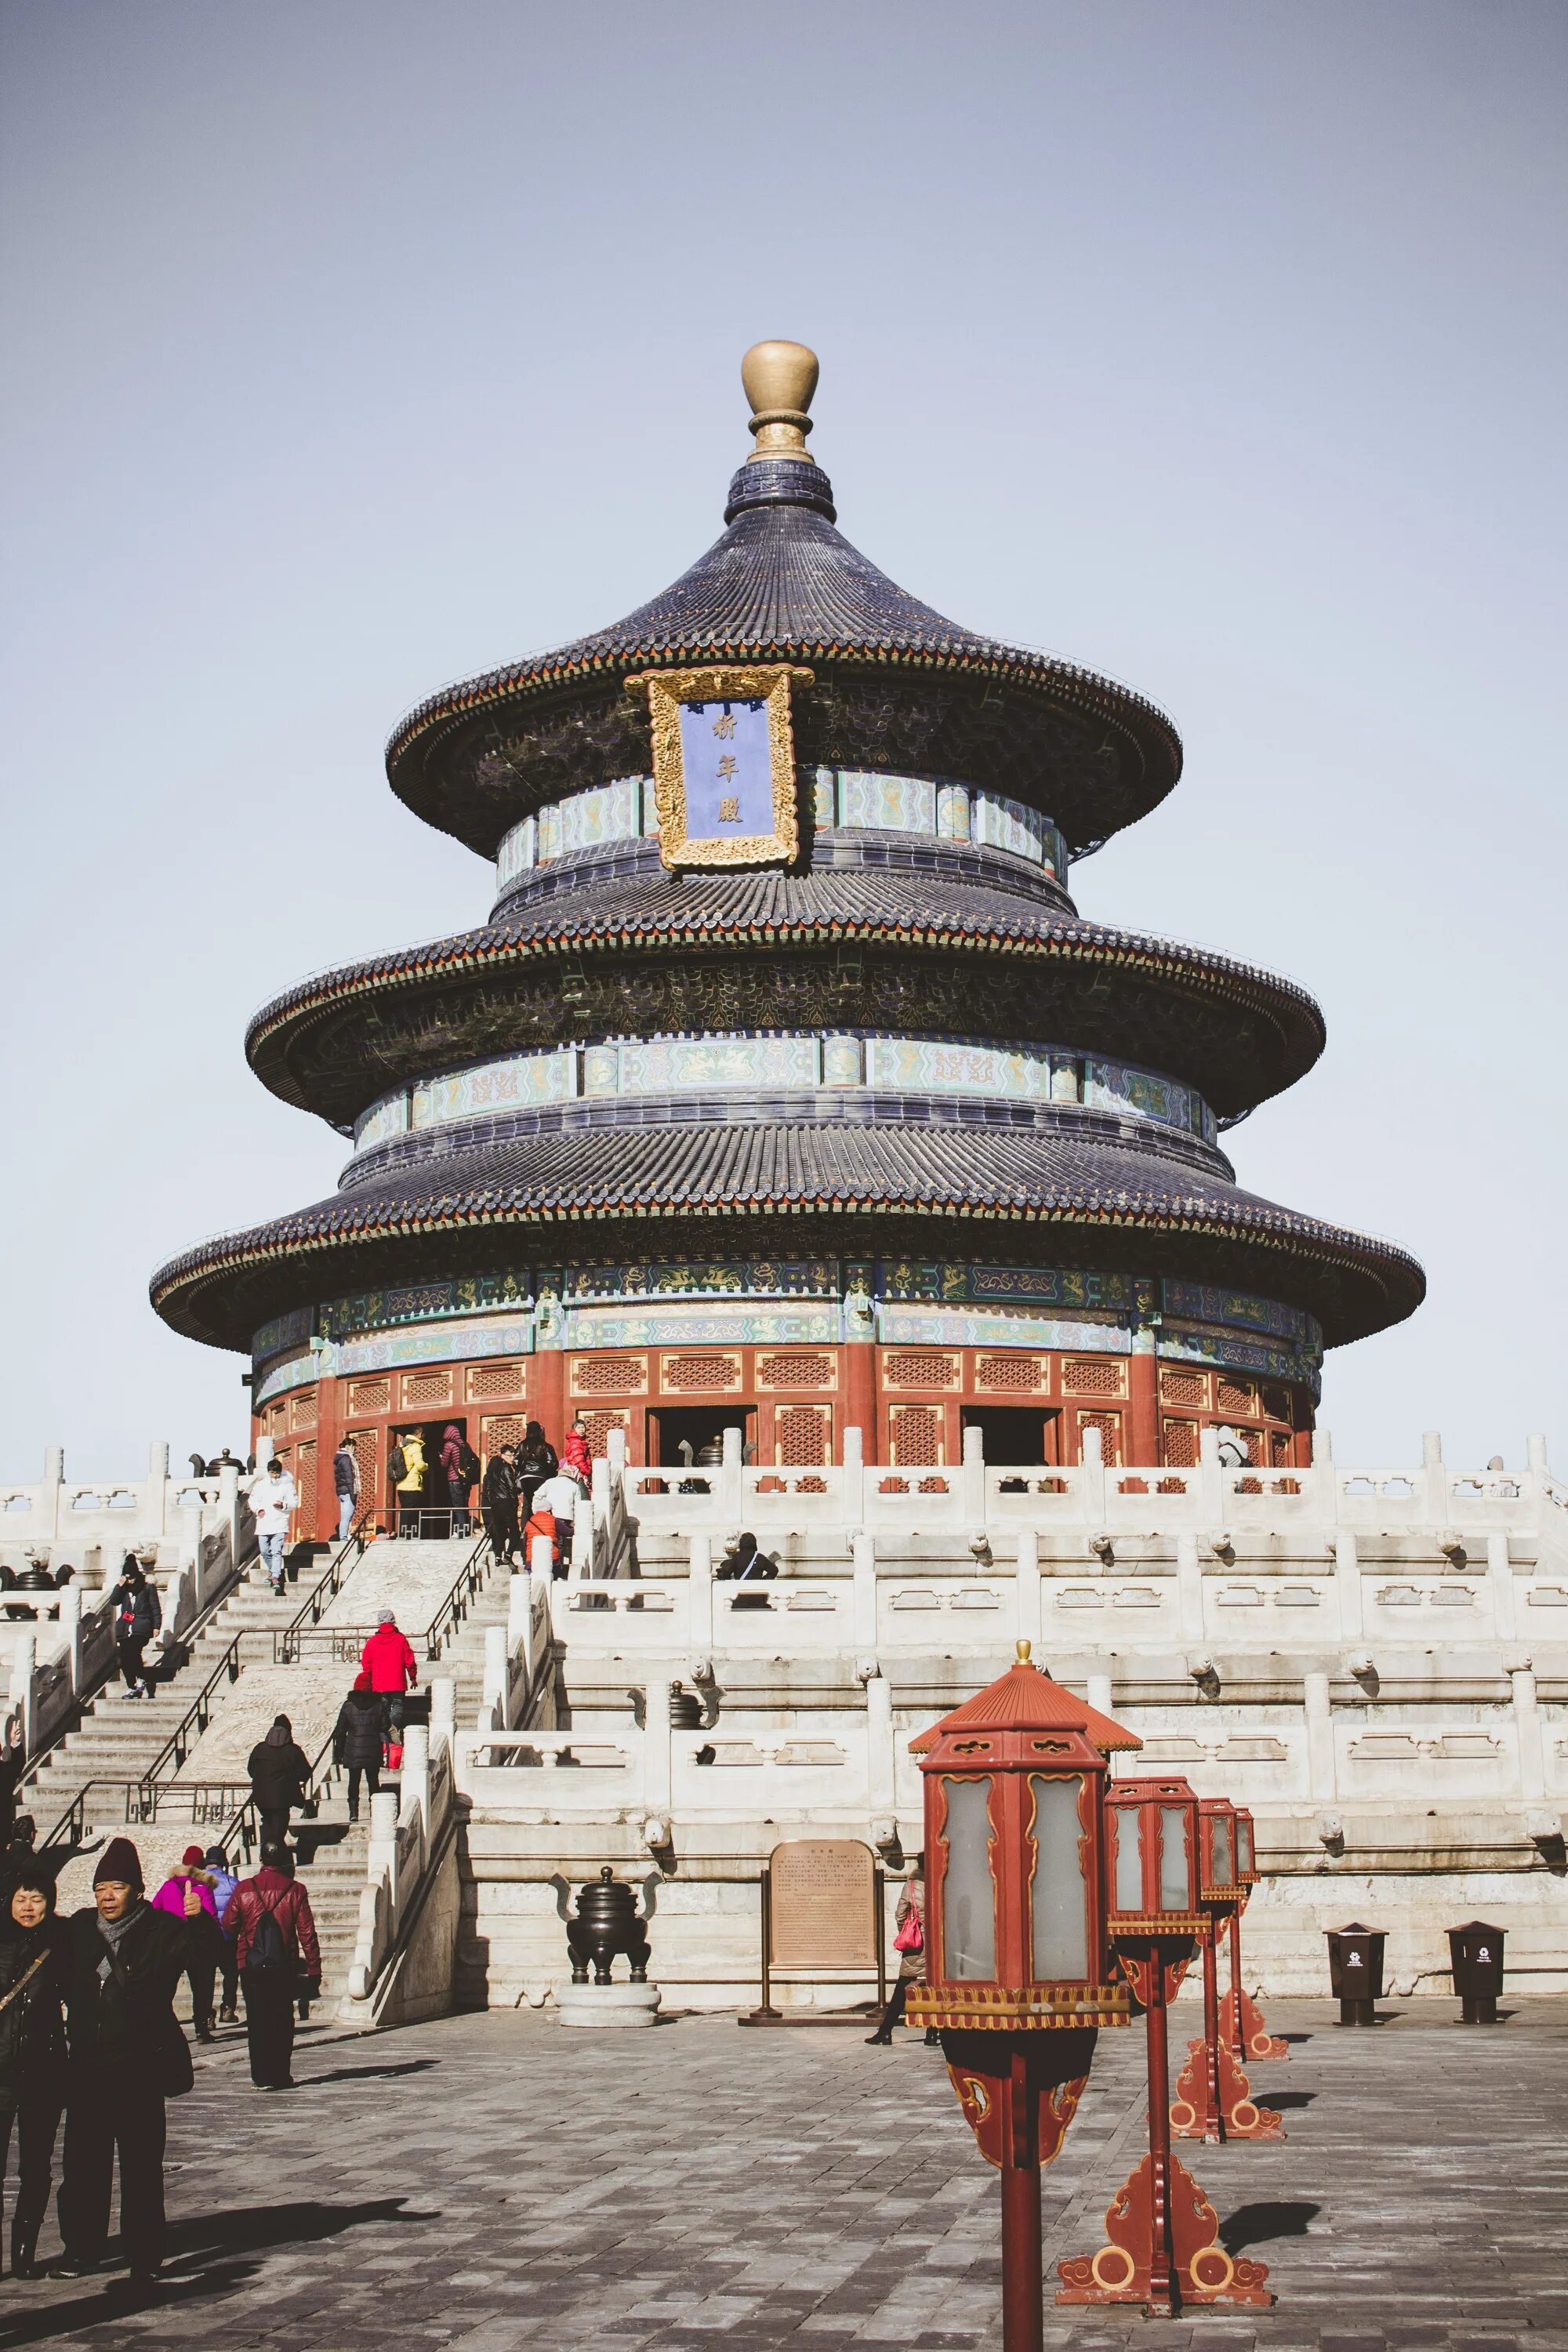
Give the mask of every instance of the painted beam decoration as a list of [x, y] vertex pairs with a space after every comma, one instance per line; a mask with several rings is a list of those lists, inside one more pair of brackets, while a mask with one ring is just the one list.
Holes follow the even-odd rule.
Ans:
[[656, 810], [662, 863], [671, 872], [699, 867], [795, 864], [799, 853], [799, 814], [790, 700], [792, 686], [809, 686], [811, 671], [787, 666], [723, 667], [643, 674], [625, 681], [628, 693], [647, 693], [649, 709]]

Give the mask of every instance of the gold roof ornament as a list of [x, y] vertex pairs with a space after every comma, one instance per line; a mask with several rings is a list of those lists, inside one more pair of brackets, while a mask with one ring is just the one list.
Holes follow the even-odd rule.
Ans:
[[753, 410], [748, 423], [756, 443], [748, 461], [783, 458], [816, 464], [804, 441], [812, 427], [809, 407], [818, 382], [819, 363], [816, 353], [804, 344], [787, 341], [764, 341], [751, 347], [742, 362], [742, 384]]

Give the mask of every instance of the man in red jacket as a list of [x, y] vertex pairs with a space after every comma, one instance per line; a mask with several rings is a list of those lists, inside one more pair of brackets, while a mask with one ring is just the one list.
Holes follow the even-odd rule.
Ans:
[[360, 1663], [362, 1672], [370, 1675], [369, 1688], [383, 1697], [388, 1725], [403, 1726], [405, 1693], [417, 1682], [417, 1667], [414, 1650], [395, 1624], [394, 1610], [384, 1607], [379, 1612], [377, 1632], [364, 1643]]
[[287, 1846], [263, 1848], [262, 1865], [254, 1877], [241, 1882], [229, 1898], [221, 1925], [236, 1944], [238, 1970], [244, 1993], [251, 2078], [263, 2090], [290, 2089], [296, 1999], [303, 1982], [312, 1999], [320, 1996], [321, 1974], [320, 1949], [308, 1892], [295, 1881], [293, 1857]]

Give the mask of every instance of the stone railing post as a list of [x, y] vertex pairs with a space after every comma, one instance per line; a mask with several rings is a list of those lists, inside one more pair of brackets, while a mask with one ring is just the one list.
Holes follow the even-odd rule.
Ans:
[[1043, 1646], [1043, 1600], [1037, 1530], [1026, 1528], [1018, 1534], [1016, 1571], [1016, 1638], [1028, 1641], [1037, 1653]]
[[711, 1541], [706, 1535], [693, 1534], [689, 1540], [689, 1560], [688, 1588], [688, 1643], [693, 1654], [702, 1657], [710, 1654], [713, 1645], [714, 1611]]
[[863, 1526], [865, 1514], [864, 1500], [864, 1481], [865, 1474], [863, 1432], [858, 1426], [849, 1426], [842, 1433], [843, 1520], [851, 1531]]
[[671, 1684], [668, 1674], [650, 1673], [646, 1687], [642, 1739], [642, 1786], [640, 1802], [645, 1816], [657, 1818], [662, 1824], [668, 1824], [672, 1795], [672, 1732], [670, 1716]]
[[1488, 1577], [1492, 1598], [1495, 1633], [1498, 1639], [1504, 1641], [1512, 1640], [1516, 1631], [1514, 1582], [1510, 1560], [1509, 1538], [1505, 1529], [1488, 1534], [1487, 1539]]
[[59, 1608], [59, 1626], [65, 1646], [71, 1689], [74, 1695], [79, 1693], [83, 1680], [82, 1668], [81, 1588], [74, 1584], [62, 1589]]
[[1303, 1696], [1306, 1727], [1310, 1793], [1315, 1802], [1332, 1802], [1337, 1795], [1337, 1773], [1332, 1727], [1330, 1675], [1325, 1672], [1310, 1672], [1303, 1677]]
[[1440, 1528], [1447, 1524], [1452, 1516], [1448, 1507], [1447, 1475], [1443, 1461], [1441, 1434], [1435, 1431], [1423, 1432], [1422, 1444], [1426, 1512]]
[[1544, 1796], [1544, 1752], [1535, 1675], [1531, 1659], [1517, 1655], [1504, 1662], [1510, 1680], [1520, 1772], [1520, 1794], [1525, 1802], [1539, 1802]]
[[8, 1694], [10, 1705], [20, 1709], [22, 1725], [22, 1751], [25, 1757], [31, 1755], [35, 1742], [35, 1682], [37, 1650], [37, 1633], [30, 1629], [16, 1632]]
[[429, 1750], [432, 1755], [437, 1754], [443, 1747], [450, 1748], [455, 1734], [457, 1685], [455, 1679], [448, 1675], [431, 1677], [429, 1685], [430, 1698]]
[[1082, 1509], [1088, 1519], [1097, 1527], [1102, 1524], [1106, 1507], [1106, 1487], [1102, 1433], [1098, 1427], [1082, 1429], [1080, 1439], [1081, 1486]]
[[615, 1423], [607, 1430], [605, 1441], [605, 1455], [612, 1482], [618, 1485], [626, 1468], [626, 1432], [624, 1424]]
[[509, 1709], [510, 1651], [507, 1626], [492, 1624], [485, 1629], [484, 1670], [479, 1728], [511, 1728], [508, 1719]]
[[876, 1661], [869, 1661], [858, 1672], [865, 1688], [867, 1706], [867, 1774], [868, 1809], [874, 1824], [896, 1817], [896, 1759], [890, 1686]]
[[1203, 1576], [1196, 1532], [1184, 1529], [1176, 1535], [1176, 1576], [1179, 1626], [1184, 1643], [1201, 1643], [1205, 1634]]
[[148, 1473], [140, 1517], [141, 1529], [146, 1539], [155, 1541], [168, 1531], [169, 1469], [170, 1447], [166, 1441], [153, 1441], [149, 1447]]
[[429, 1822], [429, 1758], [430, 1738], [428, 1727], [422, 1724], [408, 1724], [405, 1729], [400, 1816], [408, 1819], [416, 1806], [424, 1819], [426, 1832]]
[[1203, 1515], [1210, 1529], [1223, 1528], [1227, 1522], [1223, 1467], [1220, 1461], [1217, 1427], [1205, 1424], [1199, 1431], [1200, 1486]]
[[861, 1530], [851, 1537], [852, 1582], [852, 1639], [857, 1651], [874, 1653], [879, 1643], [876, 1549], [874, 1535]]
[[986, 1480], [983, 1430], [976, 1425], [963, 1430], [961, 1475], [962, 1507], [967, 1527], [973, 1532], [983, 1531], [986, 1524]]
[[509, 1651], [521, 1655], [525, 1681], [531, 1687], [534, 1664], [532, 1633], [533, 1590], [531, 1576], [526, 1573], [513, 1573], [509, 1580], [506, 1639]]
[[1340, 1528], [1331, 1538], [1335, 1561], [1335, 1584], [1341, 1636], [1347, 1641], [1359, 1640], [1363, 1633], [1363, 1592], [1357, 1538], [1354, 1531]]
[[60, 1536], [64, 1475], [64, 1448], [51, 1446], [45, 1450], [42, 1487], [37, 1516], [40, 1533], [46, 1538], [54, 1538]]
[[727, 1427], [721, 1433], [722, 1456], [718, 1482], [718, 1502], [722, 1523], [726, 1528], [742, 1525], [744, 1513], [743, 1492], [742, 1433], [739, 1427]]

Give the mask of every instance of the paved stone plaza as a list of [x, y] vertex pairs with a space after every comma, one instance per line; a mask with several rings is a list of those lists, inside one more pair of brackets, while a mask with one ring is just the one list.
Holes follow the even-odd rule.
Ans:
[[[354, 2352], [437, 2344], [489, 2352], [521, 2347], [824, 2348], [858, 2343], [977, 2352], [998, 2347], [996, 2189], [963, 2123], [938, 2056], [907, 2035], [890, 2053], [834, 2031], [740, 2032], [730, 2021], [672, 2021], [650, 2034], [579, 2038], [526, 2014], [457, 2018], [374, 2039], [304, 2036], [293, 2096], [253, 2094], [237, 2036], [198, 2063], [197, 2090], [171, 2111], [173, 2259], [163, 2286], [138, 2308], [108, 2281], [0, 2287], [0, 2352], [32, 2344], [264, 2346], [271, 2352]], [[1328, 2004], [1279, 2009], [1272, 2022], [1296, 2036], [1291, 2062], [1255, 2069], [1254, 2088], [1284, 2108], [1289, 2143], [1190, 2151], [1230, 2246], [1271, 2264], [1276, 2310], [1156, 2325], [1122, 2314], [1047, 2312], [1049, 2346], [1321, 2347], [1329, 2352], [1440, 2346], [1465, 2352], [1568, 2346], [1568, 2003], [1518, 2003], [1499, 2032], [1460, 2030], [1447, 2001], [1401, 2010], [1375, 2034], [1337, 2031]], [[1047, 2261], [1100, 2244], [1100, 2216], [1140, 2144], [1142, 2031], [1103, 2035], [1093, 2085], [1046, 2189]]]

